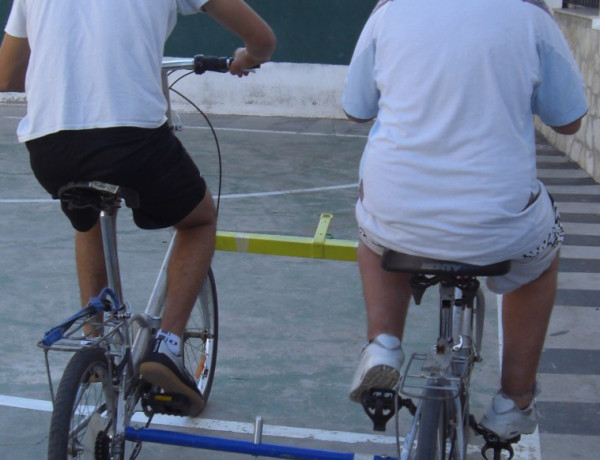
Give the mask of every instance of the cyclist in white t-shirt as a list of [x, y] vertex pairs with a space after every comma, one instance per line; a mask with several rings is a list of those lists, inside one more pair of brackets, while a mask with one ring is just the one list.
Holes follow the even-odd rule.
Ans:
[[[140, 194], [140, 208], [133, 211], [135, 223], [142, 228], [176, 227], [177, 236], [168, 272], [166, 306], [159, 331], [140, 369], [143, 377], [170, 392], [187, 395], [191, 403], [190, 415], [197, 415], [204, 406], [203, 398], [184, 368], [181, 351], [181, 336], [200, 288], [209, 268], [215, 244], [216, 220], [214, 202], [196, 165], [166, 124], [167, 103], [162, 91], [161, 66], [165, 42], [176, 24], [177, 15], [204, 12], [243, 40], [245, 46], [235, 50], [230, 73], [241, 77], [249, 74], [247, 70], [268, 60], [274, 51], [276, 39], [270, 27], [242, 0], [154, 0], [149, 2], [128, 0], [14, 0], [0, 50], [0, 91], [27, 92], [27, 114], [17, 127], [19, 140], [26, 143], [35, 176], [48, 192], [55, 196], [60, 187], [71, 181], [97, 180], [133, 188]], [[97, 212], [63, 209], [75, 229], [76, 260], [82, 301], [84, 305], [107, 284]]]
[[575, 134], [587, 109], [582, 77], [556, 22], [542, 0], [480, 0], [409, 2], [398, 0], [380, 0], [363, 29], [350, 64], [343, 97], [344, 111], [355, 121], [375, 120], [360, 165], [360, 186], [356, 212], [361, 238], [358, 255], [367, 313], [368, 341], [352, 382], [350, 398], [359, 402], [362, 393], [372, 387], [395, 387], [404, 358], [401, 343], [410, 295], [408, 275], [384, 271], [380, 266], [383, 248], [415, 255], [482, 265], [511, 259], [511, 272], [503, 277], [487, 278], [489, 289], [502, 295], [504, 343], [501, 389], [480, 424], [504, 438], [533, 431], [538, 424], [535, 408], [536, 373], [555, 296], [559, 247], [564, 237], [558, 214], [543, 184], [536, 177], [534, 114], [560, 134]]

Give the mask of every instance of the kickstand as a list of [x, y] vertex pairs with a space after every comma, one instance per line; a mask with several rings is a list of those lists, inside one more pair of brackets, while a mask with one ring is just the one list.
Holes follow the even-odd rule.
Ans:
[[[396, 391], [388, 389], [377, 389], [375, 388], [363, 393], [361, 400], [362, 405], [365, 412], [373, 422], [373, 427], [374, 431], [385, 431], [387, 422], [395, 415], [397, 410], [399, 410], [403, 407], [407, 407], [413, 415], [416, 410], [414, 403], [409, 399], [404, 399], [397, 396]], [[398, 400], [398, 404], [396, 404], [396, 397]]]
[[470, 425], [476, 434], [483, 436], [485, 442], [481, 450], [481, 453], [484, 459], [489, 460], [486, 454], [488, 450], [493, 449], [494, 453], [493, 460], [502, 460], [502, 451], [508, 452], [508, 460], [511, 460], [514, 456], [514, 450], [512, 446], [520, 441], [520, 434], [510, 439], [502, 439], [492, 432], [486, 429], [477, 423], [473, 415], [470, 416]]

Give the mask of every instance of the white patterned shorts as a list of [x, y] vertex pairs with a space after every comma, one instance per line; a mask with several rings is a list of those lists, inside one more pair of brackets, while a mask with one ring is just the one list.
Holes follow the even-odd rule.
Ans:
[[[505, 294], [514, 290], [540, 277], [551, 265], [559, 251], [564, 238], [564, 230], [560, 220], [560, 214], [554, 205], [555, 220], [548, 232], [547, 237], [528, 253], [516, 259], [511, 260], [511, 268], [508, 274], [500, 276], [492, 277], [488, 277], [486, 281], [487, 287], [493, 292], [497, 294]], [[362, 243], [375, 253], [381, 255], [386, 248], [367, 235], [363, 228], [359, 227], [359, 236]]]

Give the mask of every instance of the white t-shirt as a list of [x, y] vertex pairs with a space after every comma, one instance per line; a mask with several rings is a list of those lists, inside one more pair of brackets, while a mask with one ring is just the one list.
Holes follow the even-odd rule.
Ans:
[[162, 92], [161, 65], [165, 41], [175, 26], [178, 12], [185, 14], [197, 13], [208, 0], [14, 0], [5, 31], [14, 37], [27, 37], [32, 51], [26, 76], [27, 114], [19, 125], [17, 133], [21, 142], [40, 137], [57, 131], [124, 126], [154, 128], [166, 122], [166, 102]]
[[[364, 193], [356, 208], [359, 225], [381, 245], [401, 252], [477, 264], [484, 264], [520, 257], [531, 251], [547, 237], [548, 223], [554, 220], [553, 209], [540, 182], [536, 178], [534, 113], [551, 126], [565, 125], [584, 115], [587, 110], [582, 77], [552, 16], [533, 0], [410, 1], [381, 1], [367, 22], [358, 42], [349, 68], [343, 99], [344, 110], [350, 115], [364, 119], [376, 117], [361, 161], [360, 172]], [[539, 193], [542, 197], [529, 206], [530, 200]]]

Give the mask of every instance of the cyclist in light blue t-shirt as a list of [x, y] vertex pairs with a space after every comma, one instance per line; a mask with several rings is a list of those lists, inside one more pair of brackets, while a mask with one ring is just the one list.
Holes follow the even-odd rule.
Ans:
[[583, 80], [561, 32], [542, 0], [480, 0], [412, 2], [381, 0], [366, 23], [350, 63], [342, 104], [349, 117], [359, 122], [376, 118], [361, 160], [359, 198], [355, 207], [361, 238], [358, 255], [367, 312], [368, 343], [352, 382], [350, 398], [356, 402], [368, 388], [394, 388], [404, 359], [401, 344], [410, 295], [408, 275], [383, 271], [380, 264], [383, 248], [419, 256], [483, 265], [511, 259], [511, 271], [505, 276], [488, 278], [488, 288], [503, 296], [504, 345], [501, 386], [481, 424], [503, 438], [534, 431], [538, 423], [535, 409], [536, 373], [555, 296], [559, 248], [564, 234], [555, 206], [536, 172], [534, 114], [560, 134], [575, 134], [587, 109]]

